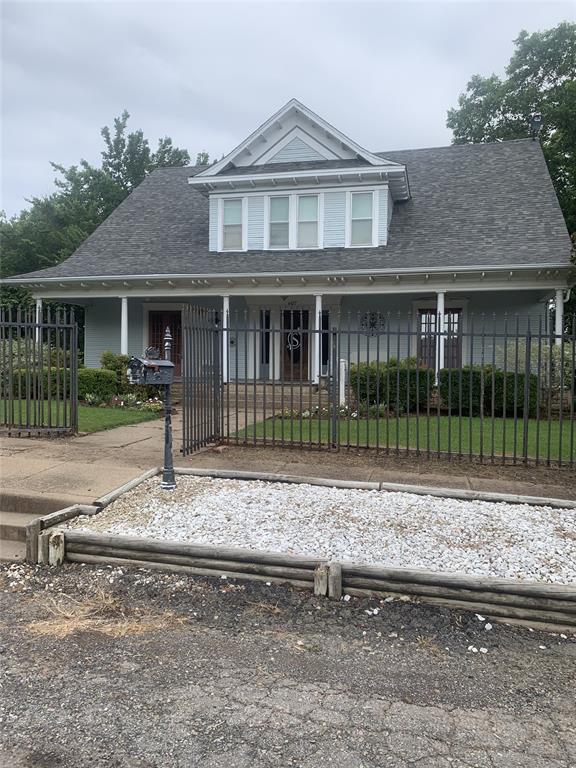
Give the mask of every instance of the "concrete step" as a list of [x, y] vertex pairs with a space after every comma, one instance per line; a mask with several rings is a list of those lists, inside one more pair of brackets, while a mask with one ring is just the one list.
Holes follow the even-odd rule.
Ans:
[[0, 562], [5, 562], [22, 561], [25, 559], [26, 551], [26, 546], [25, 542], [1, 539], [0, 540]]
[[19, 541], [24, 542], [26, 538], [26, 525], [42, 515], [37, 512], [8, 512], [0, 510], [0, 539], [11, 541]]

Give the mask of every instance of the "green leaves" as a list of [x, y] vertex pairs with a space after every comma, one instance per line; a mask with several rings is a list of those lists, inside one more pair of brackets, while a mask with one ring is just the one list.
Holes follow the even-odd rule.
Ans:
[[[79, 246], [147, 175], [156, 168], [187, 165], [190, 159], [187, 151], [173, 146], [170, 137], [160, 138], [156, 152], [151, 152], [148, 141], [141, 130], [127, 133], [129, 113], [125, 111], [114, 120], [113, 129], [106, 127], [101, 131], [105, 146], [102, 155], [102, 167], [94, 167], [84, 160], [68, 168], [51, 162], [56, 175], [55, 180], [56, 191], [49, 196], [30, 199], [30, 208], [9, 219], [0, 212], [0, 247], [1, 251], [0, 276], [4, 277], [33, 271], [56, 265], [72, 254]], [[2, 304], [15, 300], [19, 293], [5, 287], [2, 291]]]
[[503, 80], [495, 75], [487, 77], [475, 75], [470, 79], [465, 93], [460, 95], [457, 108], [448, 110], [447, 126], [453, 130], [453, 143], [473, 143], [529, 137], [529, 120], [532, 113], [542, 112], [544, 120], [540, 140], [557, 195], [570, 233], [576, 233], [576, 24], [565, 22], [552, 29], [531, 34], [521, 31], [515, 42], [515, 50], [506, 71], [507, 77]]

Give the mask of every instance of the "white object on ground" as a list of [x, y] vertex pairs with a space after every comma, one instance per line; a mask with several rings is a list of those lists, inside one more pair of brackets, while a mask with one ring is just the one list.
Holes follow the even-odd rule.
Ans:
[[70, 523], [73, 527], [116, 534], [316, 556], [333, 560], [508, 578], [572, 584], [576, 584], [576, 542], [570, 532], [576, 530], [576, 510], [479, 501], [458, 500], [404, 493], [386, 493], [378, 491], [189, 476], [179, 476], [177, 487], [170, 495], [161, 490], [158, 478], [151, 478], [117, 499], [98, 515], [78, 518]]

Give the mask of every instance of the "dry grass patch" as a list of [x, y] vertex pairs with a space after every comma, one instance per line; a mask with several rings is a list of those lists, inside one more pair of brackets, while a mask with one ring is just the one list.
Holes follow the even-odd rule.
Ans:
[[156, 614], [133, 608], [127, 610], [115, 596], [102, 589], [96, 589], [92, 595], [78, 599], [66, 594], [48, 598], [48, 605], [45, 596], [41, 598], [45, 610], [49, 614], [47, 618], [34, 621], [27, 625], [27, 629], [33, 633], [62, 638], [81, 632], [96, 632], [115, 638], [158, 630], [182, 626], [186, 620], [170, 611]]

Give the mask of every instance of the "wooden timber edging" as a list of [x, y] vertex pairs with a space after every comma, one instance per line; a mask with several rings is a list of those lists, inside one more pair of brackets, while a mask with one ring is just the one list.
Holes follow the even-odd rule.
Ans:
[[576, 585], [563, 585], [457, 574], [446, 574], [430, 571], [332, 562], [322, 557], [309, 557], [270, 552], [105, 534], [88, 533], [76, 530], [59, 530], [41, 533], [41, 561], [55, 565], [66, 561], [103, 565], [133, 566], [201, 576], [222, 577], [284, 584], [313, 591], [315, 595], [339, 599], [343, 595], [380, 598], [406, 596], [418, 602], [481, 613], [487, 617], [502, 620], [510, 619], [572, 628], [576, 633]]

